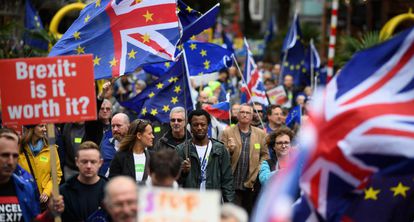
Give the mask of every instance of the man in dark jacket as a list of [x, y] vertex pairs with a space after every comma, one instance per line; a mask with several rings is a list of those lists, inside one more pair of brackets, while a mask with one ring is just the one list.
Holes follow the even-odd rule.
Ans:
[[188, 139], [192, 138], [191, 137], [190, 133], [186, 130], [186, 116], [185, 109], [182, 107], [174, 107], [170, 112], [170, 125], [171, 129], [166, 132], [156, 143], [154, 147], [155, 152], [156, 151], [164, 149], [176, 149], [176, 146], [184, 142], [186, 138]]
[[223, 200], [225, 202], [232, 202], [234, 198], [234, 193], [233, 178], [230, 163], [230, 156], [223, 143], [213, 139], [208, 139], [208, 126], [211, 122], [210, 115], [204, 110], [194, 110], [189, 115], [189, 121], [193, 138], [178, 146], [177, 151], [179, 155], [183, 160], [182, 171], [180, 181], [184, 188], [197, 188], [201, 190], [210, 189], [216, 189], [221, 191]]
[[79, 174], [74, 176], [64, 183], [60, 188], [60, 192], [64, 197], [65, 209], [62, 215], [63, 221], [85, 221], [88, 217], [90, 215], [99, 208], [104, 197], [104, 189], [107, 179], [103, 177], [98, 176], [98, 171], [103, 161], [100, 154], [99, 147], [94, 142], [86, 141], [80, 145], [76, 155], [76, 164], [79, 170]]

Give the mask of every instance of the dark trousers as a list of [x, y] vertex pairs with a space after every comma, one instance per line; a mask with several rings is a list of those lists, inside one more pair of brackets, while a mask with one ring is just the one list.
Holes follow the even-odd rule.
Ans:
[[240, 206], [246, 210], [249, 215], [250, 216], [257, 197], [256, 192], [251, 189], [246, 189], [244, 190], [235, 190], [235, 195], [234, 204]]

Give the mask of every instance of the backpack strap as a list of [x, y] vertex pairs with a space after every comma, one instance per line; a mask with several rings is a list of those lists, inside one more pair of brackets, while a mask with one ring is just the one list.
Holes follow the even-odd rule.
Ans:
[[275, 170], [277, 161], [276, 161], [272, 159], [269, 159], [265, 161], [268, 163], [268, 164], [272, 172], [273, 171]]

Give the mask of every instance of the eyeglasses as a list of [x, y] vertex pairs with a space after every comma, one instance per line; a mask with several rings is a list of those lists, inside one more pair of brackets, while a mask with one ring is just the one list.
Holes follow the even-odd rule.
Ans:
[[110, 111], [112, 109], [109, 107], [101, 107], [100, 110], [106, 111]]
[[286, 145], [286, 146], [290, 145], [290, 142], [286, 141], [279, 141], [281, 142], [276, 142], [276, 145]]
[[170, 122], [176, 122], [180, 123], [184, 120], [183, 119], [179, 119], [174, 118], [170, 119]]
[[263, 110], [255, 110], [259, 113], [263, 113]]

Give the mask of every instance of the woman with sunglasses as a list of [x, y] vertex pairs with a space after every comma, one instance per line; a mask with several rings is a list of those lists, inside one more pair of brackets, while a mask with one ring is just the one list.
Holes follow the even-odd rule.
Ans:
[[123, 175], [132, 177], [137, 183], [141, 183], [145, 182], [148, 177], [149, 171], [149, 161], [150, 157], [149, 152], [147, 148], [153, 146], [153, 142], [154, 138], [153, 131], [151, 124], [147, 120], [135, 119], [130, 125], [127, 135], [121, 141], [119, 150], [116, 154], [114, 158], [111, 163], [109, 173], [109, 178], [114, 177], [119, 175]]
[[293, 131], [286, 127], [282, 127], [269, 134], [266, 139], [266, 143], [274, 155], [269, 155], [274, 158], [263, 161], [260, 167], [259, 174], [259, 180], [262, 186], [267, 182], [272, 175], [276, 173], [280, 170], [284, 168], [287, 159], [291, 151], [292, 151], [291, 142], [293, 139], [294, 135]]
[[[26, 130], [22, 137], [18, 161], [18, 163], [22, 168], [31, 173], [36, 182], [38, 189], [39, 193], [39, 197], [42, 209], [45, 209], [47, 201], [51, 195], [52, 189], [51, 164], [51, 160], [50, 156], [51, 152], [48, 141], [46, 135], [47, 130], [46, 128], [46, 124], [38, 124], [36, 125], [32, 125], [26, 126]], [[59, 183], [61, 179], [62, 175], [62, 171], [60, 166], [60, 162], [57, 150], [56, 148], [54, 151], [55, 152], [57, 172], [57, 183]]]

